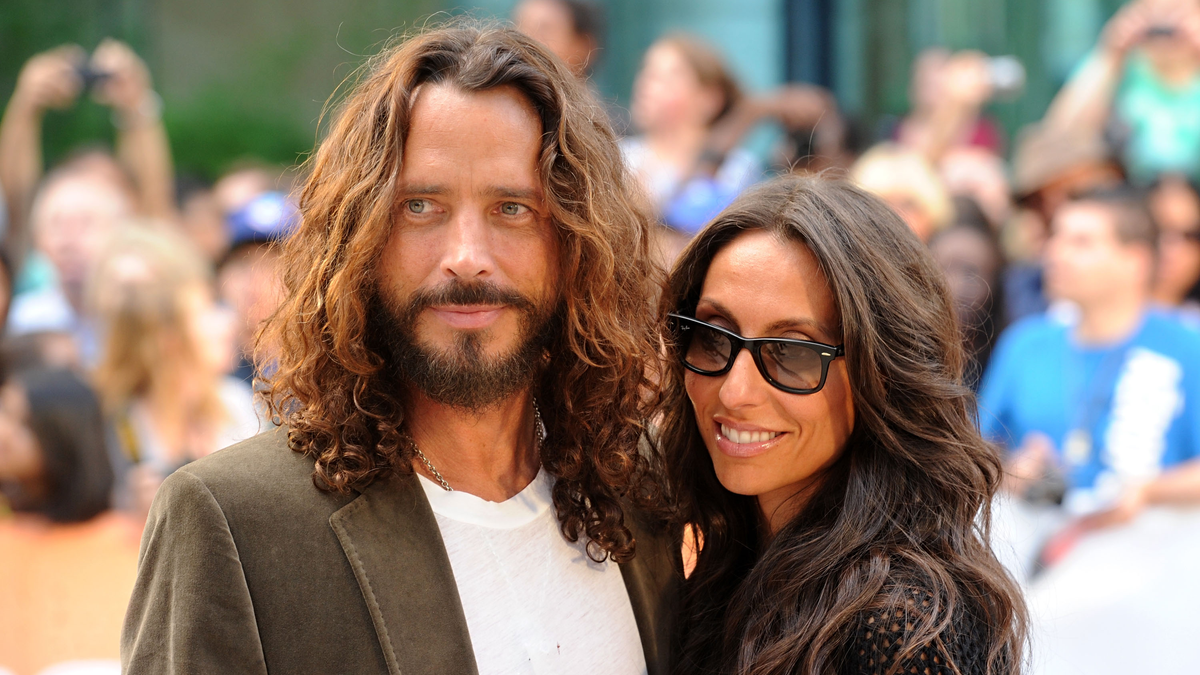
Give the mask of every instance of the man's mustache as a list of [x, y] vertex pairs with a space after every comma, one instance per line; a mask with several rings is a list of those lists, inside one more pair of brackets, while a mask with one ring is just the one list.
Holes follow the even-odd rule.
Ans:
[[504, 288], [492, 282], [475, 282], [467, 283], [456, 281], [451, 281], [433, 288], [427, 288], [416, 291], [407, 303], [405, 314], [412, 318], [425, 309], [436, 306], [473, 305], [507, 305], [522, 310], [528, 311], [535, 308], [535, 304], [530, 300], [515, 290]]

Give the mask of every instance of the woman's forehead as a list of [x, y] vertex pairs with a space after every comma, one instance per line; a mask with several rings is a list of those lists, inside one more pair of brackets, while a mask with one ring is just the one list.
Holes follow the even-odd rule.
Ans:
[[766, 329], [783, 321], [814, 322], [821, 327], [829, 338], [838, 324], [836, 304], [826, 278], [815, 256], [801, 243], [784, 239], [766, 230], [753, 230], [740, 235], [720, 249], [712, 259], [701, 290], [700, 304], [723, 308], [736, 316], [727, 317], [736, 320], [742, 330]]

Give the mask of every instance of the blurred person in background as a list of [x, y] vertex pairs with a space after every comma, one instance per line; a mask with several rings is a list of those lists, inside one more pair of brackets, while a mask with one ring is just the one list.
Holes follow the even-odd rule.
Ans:
[[565, 63], [576, 76], [586, 81], [594, 69], [599, 51], [604, 44], [605, 20], [603, 9], [598, 3], [585, 0], [521, 0], [513, 10], [513, 21], [517, 29], [542, 44]]
[[[274, 244], [285, 238], [296, 226], [299, 216], [296, 207], [286, 195], [280, 192], [266, 192], [258, 195], [227, 218], [231, 248], [217, 270], [219, 296], [235, 313], [237, 320], [237, 364], [234, 371], [235, 378], [251, 383], [257, 370], [254, 360], [256, 335], [260, 326], [275, 312], [282, 300], [283, 291], [278, 247]], [[264, 345], [260, 355], [269, 362], [271, 347]]]
[[[84, 298], [87, 281], [105, 244], [119, 224], [132, 216], [134, 209], [133, 194], [119, 183], [107, 179], [101, 173], [72, 161], [55, 169], [46, 177], [34, 200], [30, 216], [35, 247], [51, 265], [45, 283], [39, 288], [28, 288], [14, 298], [10, 330], [13, 334], [42, 333], [64, 333], [71, 334], [76, 354], [72, 361], [91, 367], [95, 364], [100, 347], [95, 325]], [[102, 156], [95, 156], [94, 163], [99, 166], [106, 161]], [[34, 258], [24, 272], [33, 272]]]
[[[161, 120], [161, 100], [153, 90], [147, 67], [128, 46], [115, 40], [104, 40], [90, 57], [79, 46], [67, 45], [32, 57], [22, 69], [0, 125], [0, 177], [11, 221], [24, 222], [32, 205], [33, 197], [42, 173], [41, 130], [43, 117], [48, 110], [69, 108], [84, 93], [90, 91], [97, 101], [112, 108], [116, 135], [116, 155], [121, 171], [127, 171], [134, 193], [134, 208], [140, 215], [169, 220], [174, 214], [172, 161], [166, 133]], [[96, 173], [101, 174], [112, 167], [96, 166]]]
[[228, 375], [234, 359], [234, 319], [230, 311], [215, 303], [211, 270], [183, 237], [129, 224], [112, 239], [96, 269], [89, 297], [103, 337], [104, 350], [93, 376], [106, 412], [114, 427], [121, 449], [121, 504], [144, 514], [159, 483], [178, 467], [257, 433], [259, 428], [249, 385]]
[[1005, 324], [1014, 323], [1024, 317], [1038, 315], [1047, 310], [1050, 304], [1045, 292], [1042, 261], [1051, 223], [1060, 208], [1072, 198], [1095, 191], [1116, 188], [1124, 184], [1124, 176], [1106, 144], [1098, 137], [1040, 123], [1025, 127], [1019, 135], [1013, 161], [1013, 192], [1016, 210], [1001, 235], [1009, 266], [1004, 270]]
[[[19, 372], [0, 388], [0, 512], [0, 640], [0, 671], [7, 668], [17, 675], [33, 675], [54, 664], [64, 673], [116, 673], [121, 622], [134, 584], [141, 523], [109, 509], [114, 476], [104, 444], [105, 432], [98, 398], [74, 372], [58, 369], [34, 369]], [[74, 670], [68, 662], [80, 662]]]
[[[947, 191], [955, 200], [964, 199], [970, 200], [977, 211], [984, 216], [987, 226], [998, 235], [1008, 227], [1015, 210], [1008, 173], [1009, 169], [1004, 159], [991, 151], [980, 147], [954, 147], [946, 150], [937, 166], [938, 173]], [[969, 217], [975, 222], [975, 213]]]
[[1155, 301], [1165, 307], [1177, 308], [1187, 317], [1194, 321], [1200, 321], [1200, 195], [1195, 184], [1176, 174], [1165, 174], [1158, 179], [1150, 191], [1149, 206], [1159, 229], [1159, 259], [1153, 297]]
[[[757, 160], [747, 151], [735, 148], [722, 157], [704, 156], [705, 147], [713, 127], [732, 111], [741, 98], [741, 90], [719, 54], [713, 47], [693, 36], [674, 34], [657, 40], [647, 51], [635, 82], [631, 104], [632, 122], [640, 135], [623, 140], [621, 146], [628, 166], [642, 183], [662, 221], [677, 233], [676, 241], [680, 243], [697, 231], [748, 186], [760, 178], [762, 170]], [[696, 174], [701, 163], [718, 165], [711, 177]]]
[[[123, 43], [105, 39], [90, 57], [76, 46], [66, 46], [34, 56], [23, 67], [0, 125], [0, 179], [10, 215], [6, 246], [18, 275], [18, 295], [13, 304], [13, 329], [18, 332], [65, 331], [75, 335], [82, 363], [91, 366], [99, 349], [83, 300], [83, 289], [100, 248], [115, 223], [135, 213], [166, 220], [175, 217], [170, 149], [161, 120], [161, 100], [152, 90], [147, 66]], [[42, 179], [41, 122], [47, 110], [70, 107], [84, 91], [90, 91], [96, 100], [111, 107], [116, 128], [116, 157], [101, 149], [77, 153]], [[27, 260], [30, 237], [38, 254]]]
[[211, 185], [200, 178], [189, 176], [177, 179], [176, 184], [177, 201], [179, 206], [179, 222], [182, 232], [189, 240], [197, 251], [214, 267], [224, 258], [230, 247], [230, 235], [224, 212]]
[[805, 84], [788, 84], [763, 94], [742, 97], [731, 111], [713, 126], [697, 164], [696, 175], [713, 177], [720, 169], [724, 158], [741, 144], [747, 135], [761, 124], [774, 123], [786, 133], [775, 149], [771, 169], [783, 172], [818, 173], [824, 169], [846, 169], [853, 162], [846, 147], [847, 128], [833, 93], [821, 87]]
[[1000, 127], [982, 113], [982, 108], [998, 91], [998, 87], [1020, 88], [1023, 84], [1023, 73], [1017, 81], [1013, 75], [1006, 82], [997, 77], [991, 64], [996, 61], [977, 51], [951, 52], [942, 48], [929, 48], [920, 53], [913, 63], [909, 96], [911, 110], [898, 124], [892, 135], [892, 140], [923, 155], [935, 165], [947, 150], [958, 147], [978, 147], [996, 155], [1004, 153], [1004, 139]]
[[1069, 520], [1068, 532], [1079, 533], [1130, 522], [1151, 505], [1200, 504], [1200, 357], [1200, 333], [1149, 305], [1156, 261], [1157, 232], [1143, 202], [1128, 190], [1097, 193], [1069, 202], [1056, 213], [1046, 258], [1046, 276], [1049, 293], [1076, 306], [1078, 318], [1068, 323], [1049, 315], [1028, 318], [1007, 330], [996, 347], [980, 393], [981, 424], [985, 434], [1007, 448], [1007, 490], [1015, 495], [1062, 503], [1063, 511], [1051, 513], [1045, 524], [1052, 529]]
[[270, 165], [255, 159], [245, 158], [236, 162], [216, 180], [212, 188], [212, 194], [221, 212], [227, 217], [243, 208], [259, 195], [273, 191], [289, 193], [292, 188], [283, 168]]
[[1003, 325], [1003, 308], [1001, 274], [1004, 267], [1004, 257], [996, 235], [982, 209], [969, 198], [955, 198], [956, 218], [950, 226], [936, 233], [928, 244], [933, 257], [945, 274], [968, 360], [964, 374], [964, 382], [976, 390], [988, 364], [994, 344]]
[[897, 211], [921, 241], [928, 243], [935, 233], [949, 224], [953, 218], [953, 204], [939, 176], [926, 158], [917, 152], [894, 143], [884, 143], [876, 146], [861, 156], [851, 169], [851, 179], [859, 186], [880, 197]]
[[1044, 119], [1049, 126], [1106, 138], [1115, 145], [1130, 181], [1141, 186], [1149, 185], [1160, 172], [1179, 172], [1194, 180], [1200, 179], [1200, 59], [1200, 4], [1195, 0], [1135, 0], [1125, 5], [1106, 25], [1096, 47], [1055, 98]]

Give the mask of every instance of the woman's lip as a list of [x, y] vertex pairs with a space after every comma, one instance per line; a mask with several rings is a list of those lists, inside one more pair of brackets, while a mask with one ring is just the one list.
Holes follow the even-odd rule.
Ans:
[[429, 308], [439, 320], [454, 328], [467, 330], [485, 328], [491, 325], [499, 317], [505, 306], [467, 306], [456, 305]]
[[750, 443], [736, 443], [723, 434], [718, 423], [716, 430], [716, 443], [721, 452], [729, 456], [737, 458], [748, 458], [763, 454], [779, 443], [781, 438], [785, 436], [787, 432], [777, 432], [776, 436], [765, 441]]
[[717, 415], [712, 418], [718, 426], [724, 425], [738, 431], [757, 432], [780, 433], [773, 429], [770, 429], [741, 421], [734, 420], [725, 416]]

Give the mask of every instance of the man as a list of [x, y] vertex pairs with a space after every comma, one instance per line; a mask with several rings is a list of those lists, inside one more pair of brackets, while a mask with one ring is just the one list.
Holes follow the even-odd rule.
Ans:
[[1086, 530], [1130, 521], [1148, 506], [1200, 502], [1200, 335], [1172, 318], [1148, 307], [1155, 266], [1156, 230], [1142, 202], [1124, 193], [1109, 191], [1066, 203], [1056, 214], [1047, 246], [1046, 278], [1049, 295], [1078, 307], [1078, 320], [1068, 323], [1042, 315], [1016, 324], [1000, 339], [982, 386], [980, 403], [983, 432], [1008, 446], [1009, 488], [1020, 495], [1058, 475], [1065, 484], [1064, 511]]
[[[276, 310], [282, 299], [278, 242], [286, 238], [295, 224], [296, 216], [295, 207], [283, 192], [269, 191], [258, 195], [228, 216], [229, 248], [217, 268], [218, 285], [222, 299], [235, 311], [238, 321], [236, 377], [248, 383], [252, 382], [256, 374], [253, 358], [256, 332]], [[268, 361], [272, 360], [271, 354], [261, 354]]]
[[631, 189], [603, 111], [560, 61], [516, 31], [454, 26], [420, 34], [376, 58], [315, 153], [300, 205], [302, 222], [283, 250], [286, 298], [265, 336], [277, 357], [268, 395], [274, 412], [287, 426], [177, 470], [163, 485], [147, 523], [138, 579], [123, 638], [123, 664], [127, 673], [575, 673], [665, 673], [671, 583], [679, 566], [677, 542], [651, 529], [633, 505], [651, 495], [649, 458], [639, 452], [650, 363], [656, 356], [649, 307], [653, 280], [647, 217]]

